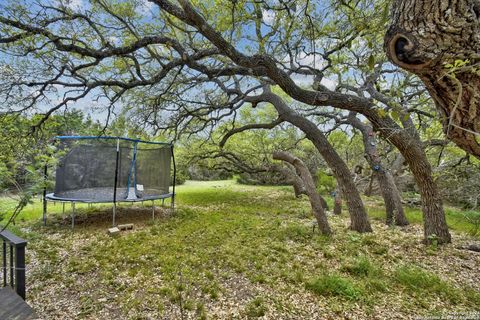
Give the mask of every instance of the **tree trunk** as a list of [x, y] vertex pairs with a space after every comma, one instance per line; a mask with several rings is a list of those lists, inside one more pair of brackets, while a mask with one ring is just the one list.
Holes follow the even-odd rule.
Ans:
[[305, 186], [303, 180], [296, 174], [295, 169], [291, 164], [287, 163], [286, 164], [290, 167], [288, 168], [287, 168], [279, 166], [274, 166], [272, 169], [279, 172], [286, 177], [287, 177], [288, 181], [287, 182], [293, 186], [294, 192], [296, 198], [300, 198], [302, 194], [303, 194], [307, 195]]
[[393, 225], [404, 226], [409, 224], [404, 212], [399, 191], [395, 184], [393, 177], [388, 170], [384, 170], [381, 172], [377, 172], [376, 175], [381, 191], [382, 197], [383, 197], [386, 209], [386, 225]]
[[397, 154], [397, 155], [390, 168], [393, 175], [395, 177], [402, 175], [404, 171], [404, 165], [405, 159], [401, 153]]
[[370, 232], [372, 231], [367, 214], [359, 193], [354, 183], [347, 165], [330, 144], [324, 134], [318, 128], [315, 124], [288, 107], [282, 98], [271, 92], [264, 92], [264, 96], [276, 109], [282, 119], [292, 124], [304, 132], [306, 136], [315, 146], [333, 172], [337, 180], [339, 180], [342, 188], [342, 192], [347, 202], [350, 215], [351, 224], [350, 228], [355, 231], [362, 232]]
[[337, 181], [334, 198], [334, 208], [333, 213], [336, 215], [341, 215], [342, 211], [342, 189]]
[[373, 188], [374, 174], [372, 174], [369, 179], [369, 183], [364, 192], [365, 196], [369, 197], [372, 196], [373, 192]]
[[304, 189], [302, 185], [300, 185], [296, 178], [295, 180], [292, 181], [292, 183], [294, 191], [295, 198], [300, 198], [302, 194], [306, 194], [306, 190]]
[[478, 65], [480, 61], [480, 1], [474, 0], [394, 0], [392, 8], [392, 20], [391, 25], [385, 37], [385, 51], [392, 62], [405, 69], [418, 75], [425, 84], [442, 116], [443, 129], [447, 137], [453, 141], [464, 150], [480, 159], [480, 76]]
[[[300, 199], [301, 195], [308, 195], [306, 189], [305, 184], [301, 177], [297, 174], [295, 169], [290, 163], [284, 162], [291, 168], [277, 167], [273, 169], [280, 172], [284, 175], [288, 177], [289, 179], [288, 183], [291, 183], [293, 187], [295, 196], [295, 197]], [[324, 198], [319, 194], [322, 207], [326, 210], [329, 210], [328, 204]]]
[[309, 170], [303, 162], [302, 160], [286, 152], [282, 151], [277, 151], [273, 153], [273, 159], [277, 160], [281, 160], [286, 162], [294, 166], [298, 174], [302, 179], [304, 183], [306, 192], [309, 198], [313, 213], [317, 221], [320, 230], [322, 234], [329, 235], [332, 233], [322, 204], [322, 199], [318, 193], [316, 189], [315, 184]]
[[424, 223], [424, 241], [429, 244], [434, 237], [438, 243], [451, 243], [451, 236], [449, 232], [443, 208], [442, 199], [432, 175], [432, 169], [424, 151], [421, 141], [406, 130], [397, 130], [392, 120], [386, 117], [371, 116], [370, 119], [374, 127], [382, 131], [382, 135], [395, 145], [402, 154], [408, 164], [413, 175], [422, 197], [422, 208]]
[[373, 171], [374, 175], [377, 179], [384, 202], [386, 211], [386, 224], [404, 226], [408, 224], [403, 208], [401, 200], [401, 196], [399, 191], [395, 184], [392, 174], [384, 167], [378, 154], [377, 143], [373, 129], [370, 125], [362, 123], [357, 117], [355, 113], [350, 113], [347, 122], [359, 130], [362, 134], [363, 141], [365, 152], [365, 157]]

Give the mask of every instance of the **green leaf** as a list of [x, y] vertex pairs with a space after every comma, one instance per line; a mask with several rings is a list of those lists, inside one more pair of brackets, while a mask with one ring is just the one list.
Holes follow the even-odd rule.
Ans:
[[378, 109], [378, 113], [381, 118], [382, 116], [382, 118], [386, 116], [387, 113], [386, 112], [384, 109]]
[[393, 110], [392, 112], [391, 110], [391, 117], [396, 121], [398, 121], [400, 117], [399, 113], [397, 111]]
[[370, 55], [368, 59], [368, 66], [370, 69], [374, 69], [375, 63], [375, 59], [373, 55]]

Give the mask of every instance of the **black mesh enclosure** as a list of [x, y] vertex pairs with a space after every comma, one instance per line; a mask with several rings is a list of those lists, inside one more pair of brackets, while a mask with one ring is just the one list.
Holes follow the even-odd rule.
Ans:
[[[114, 196], [115, 175], [117, 171], [116, 201], [135, 201], [152, 200], [169, 196], [170, 174], [170, 168], [172, 156], [172, 148], [170, 144], [153, 144], [135, 140], [90, 138], [60, 140], [60, 159], [56, 170], [54, 194], [49, 197], [56, 200], [87, 202], [114, 202]], [[118, 143], [118, 162], [117, 159], [117, 141]]]
[[169, 192], [170, 178], [170, 165], [172, 156], [170, 147], [163, 147], [165, 148], [147, 149], [137, 149], [137, 190], [144, 189], [144, 195], [150, 196], [157, 194], [165, 194]]

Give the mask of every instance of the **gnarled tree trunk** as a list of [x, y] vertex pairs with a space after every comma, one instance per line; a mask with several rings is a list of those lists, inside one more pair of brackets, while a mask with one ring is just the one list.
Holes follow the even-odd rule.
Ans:
[[272, 169], [279, 172], [285, 176], [286, 176], [288, 180], [287, 182], [293, 186], [294, 192], [296, 198], [300, 198], [302, 194], [308, 195], [307, 194], [305, 186], [305, 185], [302, 179], [299, 175], [296, 174], [295, 169], [291, 164], [287, 163], [288, 167], [290, 168], [286, 168], [281, 166], [274, 166]]
[[336, 215], [341, 215], [342, 211], [342, 189], [340, 186], [338, 180], [337, 183], [334, 195], [334, 206], [333, 213]]
[[405, 69], [418, 75], [425, 84], [442, 116], [443, 129], [447, 137], [453, 141], [464, 150], [480, 159], [480, 4], [480, 0], [394, 0], [392, 10], [392, 23], [385, 37], [385, 51], [392, 62]]
[[302, 178], [305, 188], [307, 194], [309, 198], [313, 213], [317, 221], [320, 230], [322, 234], [329, 235], [332, 233], [325, 212], [324, 208], [322, 205], [322, 200], [323, 200], [316, 190], [315, 184], [309, 170], [303, 162], [302, 160], [284, 151], [277, 151], [273, 153], [273, 159], [277, 160], [281, 160], [286, 162], [294, 166], [298, 175]]
[[347, 122], [360, 131], [362, 135], [365, 152], [365, 157], [373, 171], [374, 175], [377, 179], [384, 202], [386, 211], [386, 224], [403, 226], [408, 225], [408, 221], [405, 216], [401, 200], [401, 196], [399, 191], [395, 184], [392, 174], [384, 167], [378, 154], [377, 147], [377, 143], [372, 126], [363, 123], [358, 119], [354, 113], [351, 113], [348, 118]]
[[382, 169], [382, 172], [377, 172], [376, 175], [381, 191], [382, 197], [383, 197], [386, 209], [386, 225], [392, 225], [405, 226], [409, 224], [404, 212], [399, 191], [395, 184], [392, 174], [386, 169]]
[[304, 132], [306, 136], [315, 146], [321, 155], [333, 172], [337, 180], [339, 180], [342, 188], [342, 192], [348, 206], [350, 216], [351, 224], [350, 228], [355, 231], [362, 232], [370, 232], [372, 231], [365, 208], [347, 165], [345, 163], [328, 141], [324, 134], [318, 128], [315, 124], [288, 107], [281, 97], [271, 92], [263, 92], [262, 97], [273, 105], [282, 119], [292, 124]]
[[379, 129], [386, 138], [395, 145], [402, 154], [409, 166], [420, 192], [422, 199], [422, 208], [424, 223], [424, 230], [425, 242], [429, 243], [435, 238], [438, 243], [451, 243], [451, 236], [449, 232], [443, 208], [442, 199], [432, 175], [432, 169], [424, 150], [421, 141], [404, 130], [400, 131], [396, 131], [391, 119], [379, 117], [373, 117], [370, 119], [375, 129]]

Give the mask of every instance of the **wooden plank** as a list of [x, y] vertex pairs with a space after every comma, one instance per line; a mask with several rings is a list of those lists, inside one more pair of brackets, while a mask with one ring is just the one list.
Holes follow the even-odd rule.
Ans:
[[35, 313], [31, 307], [18, 295], [15, 293], [11, 287], [5, 287], [0, 290], [0, 319], [5, 320], [20, 320], [35, 319], [36, 317]]

